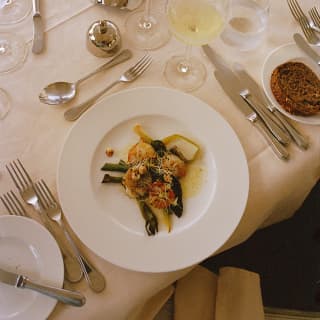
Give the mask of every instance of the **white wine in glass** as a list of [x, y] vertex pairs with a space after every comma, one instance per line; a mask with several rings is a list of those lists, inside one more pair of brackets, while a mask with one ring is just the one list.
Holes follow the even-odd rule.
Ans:
[[173, 57], [167, 62], [164, 73], [166, 79], [172, 86], [185, 91], [192, 91], [200, 87], [206, 79], [206, 70], [201, 61], [190, 55], [192, 46], [200, 46], [209, 43], [220, 34], [225, 24], [226, 18], [228, 11], [228, 0], [168, 0], [166, 9], [170, 28], [174, 36], [179, 40], [187, 44], [185, 55]]

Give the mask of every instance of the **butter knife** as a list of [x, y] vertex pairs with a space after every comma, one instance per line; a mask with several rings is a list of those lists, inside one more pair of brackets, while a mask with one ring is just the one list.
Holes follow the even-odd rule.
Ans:
[[202, 46], [203, 50], [212, 63], [214, 64], [217, 70], [221, 70], [225, 74], [227, 74], [230, 79], [232, 79], [234, 86], [238, 93], [257, 113], [271, 132], [282, 144], [286, 145], [289, 143], [290, 139], [288, 135], [271, 116], [268, 111], [264, 110], [265, 109], [257, 100], [252, 94], [249, 89], [243, 84], [232, 70], [227, 65], [223, 63], [223, 59], [218, 56], [208, 45], [204, 45], [206, 46]]
[[56, 299], [61, 302], [75, 306], [83, 306], [86, 300], [84, 296], [80, 292], [57, 288], [57, 287], [48, 286], [37, 283], [31, 280], [27, 277], [23, 275], [7, 271], [0, 269], [0, 282], [22, 289], [29, 289], [40, 293], [50, 297]]
[[38, 54], [42, 52], [44, 48], [44, 30], [42, 18], [40, 12], [40, 0], [32, 0], [33, 2], [33, 26], [34, 24], [33, 31], [33, 37], [32, 52], [36, 54]]
[[300, 34], [296, 33], [295, 33], [293, 37], [298, 47], [314, 61], [316, 62], [319, 67], [320, 65], [320, 55], [317, 54], [309, 45]]
[[250, 91], [254, 94], [257, 99], [261, 101], [264, 106], [266, 106], [269, 111], [272, 112], [282, 125], [282, 126], [289, 134], [292, 139], [300, 149], [306, 150], [309, 146], [308, 140], [288, 121], [286, 119], [277, 109], [270, 101], [262, 89], [259, 85], [250, 75], [244, 68], [240, 63], [234, 63], [233, 68], [234, 71], [239, 78]]
[[215, 70], [214, 74], [217, 80], [220, 84], [223, 89], [227, 94], [242, 113], [244, 114], [245, 118], [258, 128], [259, 130], [268, 142], [274, 152], [280, 159], [285, 160], [289, 160], [289, 154], [285, 147], [280, 143], [268, 129], [264, 122], [262, 121], [260, 117], [247, 103], [237, 92], [236, 88], [234, 88], [234, 79], [230, 78], [228, 73], [225, 73], [221, 70]]

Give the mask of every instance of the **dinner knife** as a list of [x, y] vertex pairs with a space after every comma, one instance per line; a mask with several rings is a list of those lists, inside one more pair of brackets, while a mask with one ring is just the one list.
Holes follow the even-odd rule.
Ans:
[[244, 68], [240, 63], [234, 63], [233, 68], [234, 72], [236, 73], [239, 78], [250, 91], [254, 94], [257, 99], [261, 101], [264, 106], [266, 106], [269, 111], [272, 112], [282, 125], [283, 128], [288, 132], [292, 139], [300, 149], [306, 150], [309, 146], [308, 140], [288, 121], [286, 119], [281, 113], [270, 101], [262, 89], [259, 85]]
[[44, 30], [42, 18], [40, 12], [40, 0], [32, 0], [33, 2], [33, 25], [34, 23], [33, 32], [33, 39], [32, 52], [36, 54], [38, 54], [42, 52], [44, 48]]
[[234, 88], [237, 92], [256, 112], [261, 118], [265, 124], [271, 132], [282, 144], [286, 145], [289, 143], [290, 139], [288, 135], [278, 124], [271, 116], [273, 115], [268, 113], [270, 112], [263, 110], [265, 109], [257, 100], [252, 94], [249, 89], [243, 84], [232, 70], [224, 63], [222, 58], [211, 49], [208, 45], [202, 46], [203, 50], [210, 60], [215, 66], [217, 70], [221, 70], [225, 74], [232, 80]]
[[306, 54], [320, 66], [320, 55], [317, 54], [308, 44], [300, 34], [296, 33], [295, 33], [293, 37], [298, 47]]
[[280, 159], [285, 160], [289, 160], [289, 153], [286, 149], [274, 136], [268, 129], [265, 124], [260, 117], [251, 106], [250, 107], [244, 99], [238, 94], [236, 89], [233, 87], [234, 83], [234, 79], [230, 77], [228, 73], [225, 73], [221, 70], [215, 70], [214, 74], [217, 80], [220, 84], [223, 89], [231, 99], [238, 108], [245, 116], [247, 120], [257, 127], [269, 143], [271, 147], [274, 152]]
[[32, 281], [27, 277], [22, 275], [0, 269], [0, 282], [13, 286], [17, 288], [33, 290], [50, 297], [56, 299], [61, 302], [75, 306], [83, 306], [86, 300], [84, 296], [79, 292], [62, 289], [50, 286], [46, 286]]

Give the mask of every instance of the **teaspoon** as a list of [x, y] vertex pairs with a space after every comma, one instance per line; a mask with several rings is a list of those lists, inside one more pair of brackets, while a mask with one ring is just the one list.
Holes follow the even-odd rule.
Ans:
[[127, 60], [132, 57], [132, 52], [127, 49], [121, 52], [112, 59], [95, 70], [77, 81], [73, 83], [65, 82], [60, 81], [50, 84], [43, 89], [39, 95], [39, 98], [41, 102], [46, 104], [53, 105], [63, 104], [68, 102], [74, 98], [76, 94], [78, 85], [92, 76], [99, 72], [110, 68], [118, 64]]

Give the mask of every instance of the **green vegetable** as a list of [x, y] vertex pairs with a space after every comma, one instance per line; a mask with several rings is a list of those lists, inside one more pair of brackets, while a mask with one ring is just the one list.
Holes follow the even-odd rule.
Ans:
[[108, 174], [105, 174], [103, 178], [102, 183], [121, 183], [122, 181], [122, 177], [116, 176], [112, 176]]
[[155, 235], [158, 231], [158, 223], [156, 215], [155, 215], [151, 209], [146, 203], [145, 201], [141, 200], [137, 200], [142, 215], [145, 221], [145, 229], [148, 235]]
[[125, 161], [121, 160], [117, 163], [105, 163], [101, 169], [101, 170], [105, 171], [109, 171], [126, 172], [129, 168], [129, 166]]

